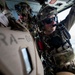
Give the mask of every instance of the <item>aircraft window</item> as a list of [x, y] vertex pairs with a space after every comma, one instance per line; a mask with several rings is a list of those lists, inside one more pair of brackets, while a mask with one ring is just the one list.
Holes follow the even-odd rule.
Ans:
[[26, 66], [27, 74], [29, 74], [32, 70], [32, 65], [30, 56], [28, 51], [27, 48], [22, 48], [21, 51], [24, 63]]
[[73, 49], [74, 49], [74, 54], [75, 52], [75, 33], [74, 35], [75, 29], [75, 22], [74, 24], [70, 30], [71, 37], [71, 41]]
[[[75, 33], [74, 35], [75, 29], [75, 22], [74, 24], [71, 28], [69, 32], [70, 32], [71, 36], [71, 40], [70, 40], [72, 44], [73, 50], [74, 48], [74, 54], [75, 52]], [[59, 22], [63, 20], [68, 14], [71, 8], [68, 9], [58, 14], [58, 20]], [[65, 13], [66, 13], [66, 14], [65, 15]], [[63, 15], [64, 15], [64, 16], [63, 17]]]
[[[63, 11], [56, 16], [58, 16], [58, 20], [59, 22], [63, 20], [63, 18], [64, 20], [67, 15], [68, 15], [71, 8], [70, 8], [68, 9], [67, 9]], [[66, 14], [65, 15], [65, 13], [66, 13]], [[64, 16], [63, 17], [63, 15], [64, 15]]]

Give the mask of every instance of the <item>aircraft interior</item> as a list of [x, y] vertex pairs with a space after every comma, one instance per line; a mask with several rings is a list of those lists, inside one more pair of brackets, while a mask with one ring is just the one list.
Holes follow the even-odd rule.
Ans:
[[[42, 44], [39, 37], [39, 33], [41, 33], [44, 29], [42, 28], [43, 24], [41, 22], [44, 16], [42, 18], [41, 15], [42, 14], [44, 13], [44, 15], [51, 11], [51, 9], [50, 7], [57, 10], [56, 12], [59, 14], [64, 11], [72, 7], [75, 2], [74, 0], [0, 0], [0, 75], [75, 75], [75, 63], [74, 56], [75, 56], [73, 52], [69, 53], [68, 53], [65, 51], [66, 56], [64, 55], [66, 57], [72, 55], [71, 57], [74, 59], [69, 58], [70, 59], [68, 63], [67, 60], [69, 59], [66, 59], [63, 56], [63, 54], [65, 53], [59, 53], [52, 58], [50, 56], [47, 52], [47, 51], [42, 52]], [[65, 29], [65, 32], [62, 33], [68, 38], [70, 38], [67, 31], [65, 27], [62, 26], [62, 28], [60, 27], [60, 23], [59, 25], [60, 31]], [[63, 61], [66, 60], [67, 63], [63, 66], [65, 67], [61, 66], [64, 64], [62, 62], [60, 67], [59, 64], [59, 56], [63, 57]], [[72, 26], [71, 27], [70, 25], [68, 30], [70, 30]], [[55, 26], [57, 25], [55, 24], [54, 24]], [[73, 47], [75, 45], [74, 43]], [[47, 56], [48, 58], [48, 59], [46, 58]], [[58, 21], [58, 16], [57, 19]], [[37, 46], [39, 45], [40, 47]], [[46, 54], [43, 53], [45, 52]], [[61, 49], [60, 47], [59, 49]]]

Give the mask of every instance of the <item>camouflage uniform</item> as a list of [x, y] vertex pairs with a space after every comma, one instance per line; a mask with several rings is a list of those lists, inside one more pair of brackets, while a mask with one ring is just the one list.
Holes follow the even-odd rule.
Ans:
[[[44, 49], [43, 47], [44, 50], [43, 55], [42, 55], [43, 57], [46, 61], [47, 62], [43, 65], [47, 65], [45, 64], [48, 63], [48, 59], [51, 63], [51, 64], [55, 65], [54, 69], [55, 68], [57, 64], [57, 67], [63, 66], [64, 65], [68, 62], [72, 61], [72, 60], [74, 56], [74, 54], [72, 46], [70, 42], [70, 38], [71, 38], [69, 33], [68, 32], [74, 23], [75, 17], [75, 4], [74, 4], [71, 9], [69, 13], [65, 19], [59, 23], [58, 22], [59, 25], [56, 30], [55, 32], [54, 30], [54, 33], [50, 35], [48, 35], [48, 36], [43, 33], [44, 32], [40, 33], [39, 34], [40, 38], [43, 44]], [[45, 19], [48, 14], [46, 14], [44, 15], [44, 13], [48, 12], [45, 10], [43, 14], [43, 11], [42, 13], [44, 16], [40, 15], [41, 22], [43, 19]], [[46, 69], [46, 66], [45, 67]]]

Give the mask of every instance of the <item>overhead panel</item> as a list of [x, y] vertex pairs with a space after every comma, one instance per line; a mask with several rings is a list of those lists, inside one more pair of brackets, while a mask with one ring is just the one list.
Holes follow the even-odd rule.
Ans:
[[[45, 4], [49, 4], [47, 5], [57, 8], [58, 13], [59, 12], [71, 6], [74, 2], [73, 1], [75, 0], [49, 0], [45, 2]], [[51, 2], [54, 1], [54, 3]]]

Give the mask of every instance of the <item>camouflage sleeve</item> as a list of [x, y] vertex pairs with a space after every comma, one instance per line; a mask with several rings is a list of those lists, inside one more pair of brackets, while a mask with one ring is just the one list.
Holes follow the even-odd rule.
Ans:
[[75, 21], [75, 3], [74, 3], [69, 13], [65, 19], [60, 23], [63, 23], [65, 25], [68, 30], [68, 32], [73, 25]]

